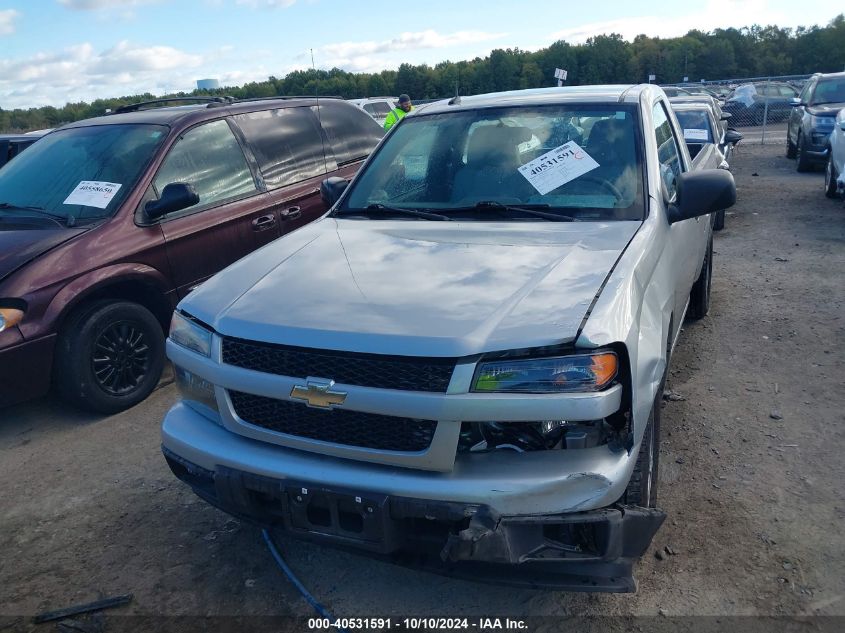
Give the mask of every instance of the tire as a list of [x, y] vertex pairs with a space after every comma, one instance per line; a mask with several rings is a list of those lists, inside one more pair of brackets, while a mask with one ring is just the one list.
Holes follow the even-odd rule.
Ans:
[[149, 310], [139, 304], [123, 301], [100, 301], [81, 308], [71, 315], [59, 335], [54, 366], [54, 382], [62, 398], [81, 408], [105, 414], [115, 413], [131, 407], [145, 399], [157, 385], [164, 366], [164, 335], [161, 324]]
[[837, 180], [838, 176], [832, 157], [830, 148], [828, 148], [828, 158], [825, 171], [825, 195], [829, 198], [836, 198], [838, 189]]
[[658, 486], [660, 435], [660, 423], [663, 388], [662, 381], [651, 410], [644, 435], [641, 443], [633, 473], [623, 496], [624, 504], [652, 508], [656, 507]]
[[705, 255], [700, 274], [698, 278], [691, 289], [689, 305], [687, 315], [692, 320], [699, 320], [706, 316], [709, 311], [712, 276], [712, 257], [713, 253], [711, 236]]
[[723, 229], [725, 224], [725, 210], [721, 210], [716, 212], [713, 227], [714, 231], [719, 231]]
[[796, 168], [798, 172], [806, 172], [811, 170], [812, 165], [807, 158], [805, 145], [802, 133], [799, 131], [796, 143]]
[[789, 159], [795, 159], [797, 153], [795, 144], [791, 142], [789, 132], [787, 132], [787, 140], [786, 157]]

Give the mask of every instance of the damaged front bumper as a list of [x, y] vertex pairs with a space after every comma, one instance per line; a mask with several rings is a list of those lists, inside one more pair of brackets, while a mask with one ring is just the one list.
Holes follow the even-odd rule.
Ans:
[[504, 584], [578, 591], [633, 592], [637, 588], [632, 572], [633, 563], [645, 552], [666, 515], [661, 510], [616, 504], [605, 508], [582, 512], [501, 516], [488, 505], [418, 499], [351, 489], [315, 487], [310, 483], [268, 477], [219, 465], [211, 471], [188, 461], [164, 447], [163, 452], [172, 471], [206, 501], [235, 516], [286, 531], [297, 537], [359, 551], [392, 562], [453, 576]]

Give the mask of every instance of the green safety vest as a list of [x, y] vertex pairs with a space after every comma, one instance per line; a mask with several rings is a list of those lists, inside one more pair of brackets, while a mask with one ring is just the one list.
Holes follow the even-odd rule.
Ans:
[[[388, 130], [397, 123], [406, 115], [405, 111], [398, 107], [392, 110], [387, 116], [384, 123], [384, 129]], [[413, 111], [413, 105], [410, 110]]]

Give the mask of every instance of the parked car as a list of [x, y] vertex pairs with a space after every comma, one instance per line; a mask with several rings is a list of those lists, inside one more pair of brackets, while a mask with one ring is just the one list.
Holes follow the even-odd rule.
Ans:
[[793, 100], [787, 130], [787, 157], [796, 159], [797, 171], [807, 171], [815, 165], [826, 164], [828, 156], [829, 137], [834, 128], [834, 122], [838, 112], [845, 106], [845, 72], [826, 74], [816, 74], [807, 81], [798, 97]]
[[762, 125], [765, 119], [767, 123], [788, 119], [792, 106], [792, 99], [798, 96], [798, 90], [784, 82], [766, 82], [742, 84], [736, 87], [726, 100], [723, 110], [733, 115], [732, 122], [736, 125]]
[[103, 412], [117, 411], [141, 401], [157, 385], [164, 361], [164, 336], [174, 305], [204, 280], [246, 254], [323, 215], [327, 208], [319, 195], [319, 182], [328, 175], [351, 176], [382, 136], [383, 130], [359, 109], [338, 99], [270, 99], [231, 102], [217, 98], [196, 106], [154, 107], [162, 102], [130, 105], [114, 114], [74, 123], [51, 132], [0, 171], [0, 407], [46, 393], [52, 379], [60, 394], [77, 405]]
[[350, 99], [349, 102], [362, 109], [375, 119], [382, 126], [387, 116], [393, 109], [397, 107], [397, 97], [366, 97], [368, 98]]
[[0, 135], [0, 168], [31, 145], [50, 130], [39, 130], [37, 131], [19, 134], [4, 134]]
[[835, 120], [835, 126], [828, 139], [828, 158], [825, 171], [825, 192], [828, 197], [834, 197], [838, 194], [845, 195], [845, 107], [838, 114]]
[[712, 97], [717, 100], [719, 100], [719, 94], [712, 90], [701, 85], [691, 84], [686, 84], [683, 86], [683, 90], [690, 94], [695, 95], [708, 96]]
[[647, 549], [666, 513], [656, 507], [663, 383], [684, 317], [701, 318], [708, 312], [713, 255], [710, 214], [733, 204], [736, 189], [729, 171], [694, 168], [665, 94], [655, 85], [552, 88], [453, 98], [409, 114], [386, 136], [351, 184], [339, 177], [325, 180], [322, 191], [333, 209], [327, 216], [247, 257], [205, 283], [177, 306], [167, 344], [183, 399], [167, 413], [162, 426], [163, 453], [174, 473], [206, 500], [224, 510], [309, 539], [346, 546], [427, 567], [445, 565], [449, 573], [582, 590], [633, 591], [632, 565]]
[[683, 88], [672, 86], [663, 86], [662, 88], [668, 97], [672, 97], [683, 96], [688, 96], [692, 94], [692, 93]]
[[[720, 119], [718, 123], [713, 98], [704, 96], [695, 101], [679, 98], [671, 98], [670, 102], [681, 127], [683, 136], [694, 163], [698, 160], [703, 162], [702, 168], [710, 167], [729, 170], [734, 146], [743, 138], [742, 134], [732, 128], [723, 128]], [[720, 210], [713, 215], [713, 230], [723, 230], [725, 222], [725, 210]], [[727, 119], [731, 116], [727, 113], [723, 113]]]

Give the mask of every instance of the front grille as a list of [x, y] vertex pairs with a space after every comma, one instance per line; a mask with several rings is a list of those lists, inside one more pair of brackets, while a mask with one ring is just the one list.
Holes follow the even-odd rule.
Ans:
[[247, 423], [273, 431], [337, 444], [392, 451], [413, 452], [426, 450], [430, 445], [437, 425], [436, 421], [394, 417], [340, 409], [326, 410], [311, 408], [299, 403], [233, 391], [229, 391], [230, 397], [237, 415]]
[[338, 383], [388, 389], [446, 393], [456, 362], [455, 358], [427, 358], [407, 357], [313, 349], [254, 342], [235, 338], [223, 337], [223, 363], [251, 370], [279, 375], [305, 378], [310, 376], [331, 379]]

